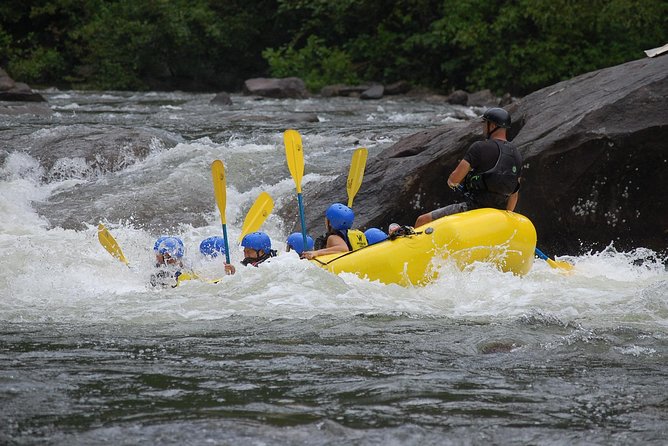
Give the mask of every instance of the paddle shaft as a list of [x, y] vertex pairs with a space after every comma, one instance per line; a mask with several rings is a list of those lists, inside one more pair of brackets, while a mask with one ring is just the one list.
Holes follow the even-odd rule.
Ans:
[[536, 247], [535, 250], [536, 255], [541, 259], [544, 260], [548, 260], [549, 258], [549, 257]]
[[228, 264], [230, 264], [230, 259], [228, 241], [227, 229], [226, 224], [222, 224], [223, 235], [224, 239], [225, 252], [226, 262]]
[[307, 234], [305, 222], [305, 218], [303, 204], [302, 194], [300, 191], [297, 195], [300, 218], [301, 224], [301, 229], [303, 240], [303, 245], [304, 247], [308, 246], [307, 241]]

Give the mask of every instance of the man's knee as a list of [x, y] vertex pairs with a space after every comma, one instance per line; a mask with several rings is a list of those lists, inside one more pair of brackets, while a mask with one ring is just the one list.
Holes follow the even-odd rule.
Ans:
[[418, 217], [414, 226], [417, 227], [421, 226], [428, 223], [432, 221], [432, 216], [430, 211], [429, 213], [423, 214]]

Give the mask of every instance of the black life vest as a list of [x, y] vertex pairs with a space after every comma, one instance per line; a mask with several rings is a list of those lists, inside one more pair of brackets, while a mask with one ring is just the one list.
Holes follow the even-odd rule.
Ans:
[[164, 268], [160, 268], [157, 272], [151, 275], [149, 281], [151, 286], [156, 287], [169, 287], [168, 286], [173, 288], [177, 286], [179, 277], [183, 273], [179, 270]]
[[247, 266], [249, 265], [257, 267], [260, 264], [272, 257], [278, 256], [277, 255], [277, 251], [275, 250], [270, 250], [269, 252], [258, 258], [245, 258], [241, 261], [242, 265]]
[[349, 229], [345, 231], [339, 231], [337, 230], [330, 232], [323, 236], [316, 239], [314, 249], [321, 249], [326, 248], [328, 236], [337, 235], [344, 240], [350, 251], [354, 251], [362, 248], [368, 246], [368, 242], [365, 235], [361, 230], [353, 229]]
[[521, 172], [521, 157], [514, 145], [506, 141], [502, 141], [494, 140], [499, 150], [499, 156], [495, 165], [490, 169], [481, 173], [469, 172], [465, 179], [465, 187], [475, 205], [479, 207], [492, 207], [501, 209], [505, 209], [508, 197], [519, 189], [519, 179]]

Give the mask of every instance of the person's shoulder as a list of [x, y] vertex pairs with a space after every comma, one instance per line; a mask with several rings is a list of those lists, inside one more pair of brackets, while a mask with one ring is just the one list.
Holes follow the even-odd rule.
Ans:
[[344, 240], [344, 238], [342, 234], [338, 233], [330, 233], [327, 235], [327, 239], [331, 238], [332, 237], [336, 237], [342, 239], [340, 240]]
[[478, 153], [486, 150], [489, 149], [490, 145], [495, 147], [495, 145], [489, 140], [480, 140], [473, 143], [469, 146], [468, 152], [471, 153]]
[[464, 157], [470, 164], [474, 159], [479, 157], [483, 153], [487, 150], [486, 146], [487, 140], [477, 141], [471, 144], [468, 149]]

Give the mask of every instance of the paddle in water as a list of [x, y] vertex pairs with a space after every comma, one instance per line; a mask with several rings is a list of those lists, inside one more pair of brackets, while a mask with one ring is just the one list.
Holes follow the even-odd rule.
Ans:
[[363, 179], [368, 153], [367, 148], [358, 148], [354, 153], [351, 162], [347, 183], [348, 207], [352, 208], [353, 201], [355, 196], [359, 190]]
[[295, 183], [296, 187], [303, 242], [303, 246], [307, 246], [306, 229], [302, 195], [301, 183], [304, 170], [304, 160], [301, 136], [296, 130], [289, 129], [284, 132], [284, 143], [286, 151], [286, 158], [290, 173]]
[[570, 263], [562, 261], [557, 261], [549, 258], [549, 257], [536, 247], [535, 252], [536, 256], [547, 262], [552, 268], [559, 269], [566, 271], [572, 271], [574, 267]]
[[216, 160], [211, 163], [211, 168], [215, 199], [220, 213], [223, 233], [225, 251], [226, 263], [230, 265], [229, 247], [226, 224], [226, 178], [224, 165], [221, 160]]

